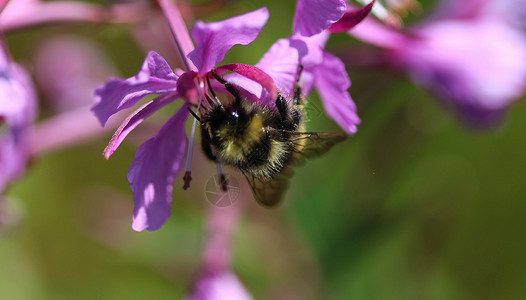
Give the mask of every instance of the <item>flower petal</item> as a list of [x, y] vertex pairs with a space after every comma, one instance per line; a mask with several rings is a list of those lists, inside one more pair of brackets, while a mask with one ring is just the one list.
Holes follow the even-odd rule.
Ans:
[[506, 115], [506, 109], [498, 110], [486, 110], [478, 106], [463, 106], [463, 104], [456, 103], [452, 103], [452, 107], [458, 115], [459, 118], [465, 125], [474, 129], [488, 129], [496, 126], [503, 121]]
[[504, 21], [509, 23], [517, 28], [522, 30], [523, 32], [526, 31], [526, 6], [523, 0], [514, 0], [494, 1], [486, 0], [489, 4], [484, 12], [486, 16], [491, 17], [499, 18]]
[[0, 136], [0, 165], [2, 166], [0, 169], [0, 195], [4, 190], [8, 183], [12, 181], [22, 174], [24, 171], [27, 158], [27, 154], [25, 150], [25, 144], [21, 144], [18, 140], [14, 131], [9, 129], [7, 132]]
[[[286, 95], [292, 94], [294, 85], [298, 70], [300, 51], [303, 55], [307, 53], [307, 47], [303, 41], [287, 39], [280, 39], [273, 45], [255, 66], [272, 78], [279, 93]], [[260, 102], [266, 105], [272, 105], [276, 98], [271, 96], [263, 91], [262, 86], [244, 76], [237, 74], [230, 74], [225, 76], [228, 81], [241, 87], [248, 92], [257, 97]]]
[[184, 98], [187, 102], [197, 105], [199, 95], [198, 91], [196, 87], [196, 83], [194, 80], [197, 76], [197, 72], [189, 71], [182, 74], [179, 78], [177, 82], [177, 90], [183, 99]]
[[[329, 37], [328, 33], [324, 32], [310, 37], [296, 36], [292, 38], [278, 40], [269, 50], [256, 65], [256, 66], [268, 75], [274, 80], [277, 90], [286, 96], [292, 95], [295, 81], [298, 74], [298, 67], [300, 63], [304, 66], [304, 70], [311, 69], [323, 62], [323, 46]], [[231, 82], [236, 84], [258, 98], [263, 104], [268, 105], [273, 104], [276, 98], [264, 93], [260, 85], [251, 80], [236, 74], [230, 74], [225, 77]], [[312, 90], [313, 82], [312, 74], [307, 71], [302, 74], [300, 80], [304, 94], [308, 94]]]
[[328, 31], [324, 31], [321, 33], [310, 37], [294, 36], [294, 43], [290, 43], [297, 49], [300, 56], [300, 64], [304, 66], [304, 71], [300, 79], [300, 83], [302, 87], [302, 92], [306, 95], [311, 92], [314, 84], [315, 78], [312, 73], [313, 70], [323, 63], [324, 55], [324, 46], [329, 37]]
[[141, 69], [138, 74], [125, 80], [114, 79], [109, 81], [103, 86], [99, 88], [95, 91], [96, 104], [92, 108], [93, 113], [96, 115], [103, 127], [110, 116], [123, 109], [128, 108], [134, 105], [143, 97], [150, 94], [159, 94], [176, 91], [177, 76], [173, 72], [168, 64], [160, 55], [155, 52], [151, 51], [146, 58]]
[[338, 33], [345, 32], [351, 29], [361, 22], [361, 21], [365, 19], [371, 11], [376, 0], [373, 0], [368, 4], [359, 8], [355, 9], [348, 10], [339, 21], [335, 23], [328, 29], [332, 33]]
[[267, 21], [269, 16], [268, 9], [264, 7], [249, 13], [217, 22], [204, 23], [200, 21], [196, 22], [191, 34], [196, 44], [196, 48], [186, 56], [195, 64], [199, 71], [199, 75], [203, 75], [209, 71], [216, 65], [223, 60], [226, 53], [236, 44], [246, 45], [252, 42], [258, 35], [261, 29]]
[[349, 134], [354, 134], [357, 130], [357, 125], [361, 122], [356, 112], [356, 106], [347, 91], [351, 83], [344, 66], [340, 59], [324, 51], [323, 63], [314, 70], [316, 80], [314, 84], [321, 98], [324, 107], [327, 114], [339, 124], [341, 128]]
[[6, 122], [14, 126], [26, 126], [32, 123], [36, 117], [37, 105], [37, 101], [33, 85], [29, 76], [23, 68], [8, 60], [7, 54], [3, 53], [2, 44], [0, 44], [0, 115], [4, 118]]
[[106, 13], [104, 7], [97, 5], [74, 1], [57, 1], [53, 2], [35, 1], [9, 1], [2, 13], [2, 17], [0, 20], [0, 31], [4, 32], [21, 28], [49, 23], [68, 22], [78, 22], [97, 23], [103, 21]]
[[319, 33], [328, 28], [342, 17], [346, 10], [346, 5], [344, 0], [297, 0], [295, 14], [293, 24], [293, 35], [297, 35], [297, 34], [308, 37]]
[[141, 231], [145, 229], [152, 231], [159, 229], [170, 215], [170, 207], [172, 199], [172, 190], [173, 178], [181, 169], [184, 164], [185, 155], [187, 147], [187, 142], [184, 130], [184, 124], [188, 114], [186, 102], [163, 126], [155, 136], [144, 143], [138, 148], [135, 158], [130, 167], [127, 175], [130, 186], [133, 192], [135, 205], [134, 210], [132, 228], [137, 231]]
[[165, 95], [161, 96], [145, 104], [138, 109], [126, 118], [114, 134], [108, 145], [105, 149], [103, 153], [104, 156], [107, 160], [113, 154], [128, 134], [145, 119], [151, 115], [164, 106], [178, 98], [177, 93], [172, 93]]
[[[461, 1], [451, 0], [440, 0], [435, 6], [432, 11], [432, 14], [427, 18], [433, 21], [448, 19], [473, 19], [484, 15], [486, 12], [491, 11], [492, 14], [496, 13], [494, 4], [501, 3], [508, 4], [515, 0], [465, 0]], [[511, 15], [507, 14], [508, 19]], [[520, 7], [518, 5], [515, 10]], [[521, 2], [522, 6], [525, 4]]]
[[89, 105], [93, 105], [93, 92], [100, 84], [114, 74], [116, 74], [114, 67], [108, 56], [103, 53], [100, 47], [90, 40], [76, 36], [64, 35], [59, 35], [45, 40], [35, 51], [35, 79], [41, 89], [47, 104], [51, 108], [53, 113], [61, 112]]
[[234, 300], [253, 300], [252, 296], [248, 293], [246, 289], [237, 277], [231, 271], [227, 270], [215, 273], [217, 272], [203, 272], [198, 276], [197, 280], [194, 284], [193, 290], [191, 295], [184, 298], [184, 300], [221, 300], [225, 299]]
[[[191, 71], [189, 70], [196, 71], [195, 65], [184, 56], [194, 50], [194, 46], [186, 26], [179, 10], [176, 2], [171, 0], [159, 0], [155, 3], [160, 6], [163, 12], [164, 18], [170, 27], [171, 33], [176, 43], [177, 49], [182, 60], [183, 65], [187, 71]], [[157, 27], [151, 25], [147, 27], [155, 28], [155, 31], [157, 31]], [[153, 40], [155, 45], [160, 41]], [[148, 47], [152, 47], [149, 44]]]
[[227, 71], [231, 71], [241, 75], [259, 84], [266, 89], [273, 99], [277, 99], [277, 93], [276, 86], [273, 79], [267, 74], [255, 66], [243, 64], [239, 64], [231, 64], [223, 65], [215, 69], [219, 74]]
[[294, 85], [298, 71], [298, 69], [300, 58], [300, 52], [302, 57], [307, 51], [305, 44], [296, 40], [286, 39], [280, 39], [272, 46], [257, 64], [256, 66], [273, 78], [279, 91], [288, 95], [293, 93]]
[[495, 20], [480, 20], [478, 21], [440, 21], [419, 29], [419, 34], [425, 39], [418, 40], [405, 50], [401, 48], [392, 60], [408, 70], [415, 82], [432, 90], [444, 98], [457, 102], [463, 107], [473, 107], [477, 106], [483, 111], [504, 109], [526, 90], [526, 40], [520, 31], [516, 30], [512, 27]]
[[397, 47], [408, 43], [411, 37], [407, 36], [404, 32], [388, 26], [372, 18], [366, 18], [357, 26], [348, 31], [349, 34], [365, 42], [381, 47], [388, 48]]
[[28, 139], [31, 127], [36, 115], [37, 106], [36, 97], [34, 90], [28, 75], [23, 69], [10, 61], [8, 55], [3, 50], [3, 45], [0, 43], [0, 194], [7, 184], [19, 176], [24, 172], [27, 160], [28, 144]]

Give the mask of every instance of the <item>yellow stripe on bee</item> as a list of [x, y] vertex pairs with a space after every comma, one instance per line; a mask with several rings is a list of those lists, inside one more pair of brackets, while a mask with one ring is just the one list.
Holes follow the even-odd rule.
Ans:
[[[248, 126], [244, 130], [243, 135], [230, 139], [226, 139], [225, 147], [223, 155], [233, 160], [244, 160], [245, 150], [249, 149], [255, 144], [262, 140], [264, 134], [263, 129], [263, 118], [260, 114], [255, 114], [249, 122]], [[224, 136], [228, 136], [228, 133], [224, 131]]]
[[264, 134], [263, 129], [263, 117], [259, 114], [255, 114], [252, 118], [245, 132], [245, 142], [251, 144], [259, 141], [263, 135]]

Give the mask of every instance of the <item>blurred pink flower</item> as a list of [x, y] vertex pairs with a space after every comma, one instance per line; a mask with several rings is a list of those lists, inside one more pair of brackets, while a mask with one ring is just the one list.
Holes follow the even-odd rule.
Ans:
[[195, 281], [193, 289], [190, 295], [184, 298], [184, 300], [226, 300], [224, 299], [233, 300], [251, 300], [253, 299], [239, 280], [231, 271], [224, 271], [220, 272], [202, 272]]
[[86, 3], [74, 1], [43, 2], [39, 0], [10, 0], [1, 12], [2, 16], [0, 19], [0, 31], [6, 31], [18, 29], [29, 26], [52, 22], [99, 22], [103, 20], [103, 9], [98, 6]]
[[48, 39], [36, 49], [35, 62], [36, 81], [42, 90], [48, 104], [57, 112], [61, 112], [93, 104], [93, 90], [98, 87], [101, 81], [116, 73], [110, 61], [100, 50], [95, 44], [87, 39], [71, 35], [64, 35]]
[[125, 23], [137, 21], [146, 16], [145, 9], [149, 8], [148, 4], [139, 2], [126, 4], [100, 5], [93, 4], [81, 1], [54, 1], [32, 0], [3, 0], [0, 3], [0, 31], [7, 31], [18, 30], [23, 28], [46, 24], [67, 23], [100, 23], [104, 22], [113, 23]]
[[315, 35], [328, 28], [334, 23], [341, 19], [346, 10], [346, 5], [344, 0], [296, 0], [296, 7], [292, 29], [293, 33], [307, 37]]
[[369, 18], [348, 33], [362, 40], [382, 48], [384, 52], [380, 59], [395, 67], [406, 71], [416, 83], [435, 93], [467, 123], [476, 126], [486, 126], [494, 124], [501, 120], [505, 111], [526, 89], [526, 36], [505, 17], [509, 14], [501, 14], [493, 10], [488, 10], [488, 5], [497, 3], [497, 1], [481, 0], [468, 0], [467, 2], [449, 1], [443, 4], [437, 12], [426, 22], [401, 30], [390, 28]]
[[203, 251], [203, 266], [202, 270], [195, 279], [191, 293], [185, 300], [220, 300], [224, 299], [239, 300], [248, 300], [252, 298], [243, 285], [236, 276], [229, 268], [231, 256], [232, 237], [237, 225], [241, 207], [239, 203], [226, 207], [219, 207], [211, 206], [207, 216], [206, 228], [207, 232], [206, 240]]
[[35, 93], [29, 77], [22, 68], [10, 60], [7, 52], [0, 41], [0, 194], [4, 190], [7, 184], [18, 177], [24, 172], [28, 158], [28, 140], [33, 123], [35, 119], [37, 106]]

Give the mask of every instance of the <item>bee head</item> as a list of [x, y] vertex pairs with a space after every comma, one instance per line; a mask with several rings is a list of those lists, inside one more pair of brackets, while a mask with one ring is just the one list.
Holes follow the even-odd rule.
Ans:
[[227, 115], [227, 119], [226, 117], [227, 123], [228, 125], [236, 127], [240, 125], [239, 124], [243, 122], [244, 118], [244, 114], [243, 111], [237, 111], [239, 110], [232, 107], [230, 107], [226, 109]]
[[238, 131], [244, 128], [249, 118], [244, 108], [237, 106], [226, 106], [218, 105], [209, 111], [206, 119], [212, 129], [224, 129], [229, 130]]

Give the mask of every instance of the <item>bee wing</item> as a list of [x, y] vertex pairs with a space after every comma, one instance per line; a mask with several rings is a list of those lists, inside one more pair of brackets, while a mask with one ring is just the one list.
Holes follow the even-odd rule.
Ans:
[[336, 144], [343, 141], [348, 137], [345, 134], [332, 132], [298, 132], [282, 130], [274, 130], [272, 134], [274, 138], [281, 141], [288, 142], [292, 151], [298, 154], [295, 158], [303, 157], [304, 158], [314, 158], [322, 155], [325, 153]]
[[271, 178], [267, 178], [255, 177], [247, 173], [243, 172], [253, 192], [254, 197], [258, 203], [264, 206], [268, 207], [272, 207], [276, 205], [280, 202], [283, 197], [286, 190], [289, 184], [289, 180], [293, 175], [293, 171], [290, 166], [286, 166], [278, 173], [274, 174]]
[[321, 155], [325, 153], [333, 146], [337, 143], [344, 141], [348, 136], [344, 134], [329, 132], [298, 132], [273, 129], [270, 133], [273, 139], [280, 141], [287, 142], [294, 153], [290, 160], [281, 170], [270, 178], [265, 178], [255, 177], [247, 173], [243, 172], [253, 192], [255, 199], [261, 204], [268, 207], [274, 206], [280, 202], [289, 184], [289, 179], [294, 175], [292, 167], [303, 164], [305, 158], [313, 158]]

